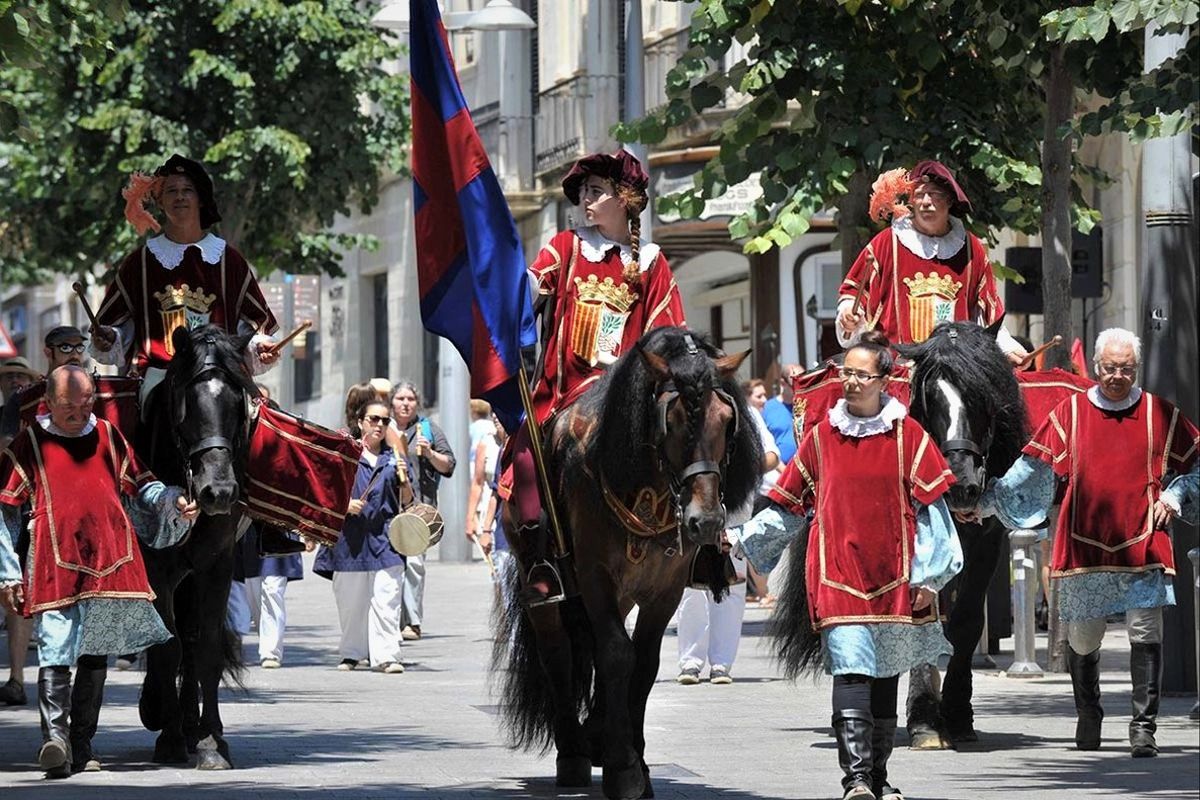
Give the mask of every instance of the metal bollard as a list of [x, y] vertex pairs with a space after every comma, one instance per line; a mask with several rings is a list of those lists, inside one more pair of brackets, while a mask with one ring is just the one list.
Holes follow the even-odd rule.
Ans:
[[1197, 691], [1197, 701], [1189, 715], [1190, 719], [1200, 720], [1200, 548], [1194, 548], [1188, 551], [1188, 557], [1192, 564], [1193, 576], [1194, 597], [1193, 612], [1195, 617], [1196, 631], [1195, 645], [1196, 649]]
[[1021, 678], [1042, 677], [1043, 671], [1036, 659], [1036, 631], [1035, 608], [1037, 595], [1040, 585], [1040, 575], [1038, 567], [1038, 532], [1030, 530], [1018, 529], [1010, 532], [1013, 584], [1012, 588], [1014, 627], [1014, 662], [1005, 673], [1009, 677]]

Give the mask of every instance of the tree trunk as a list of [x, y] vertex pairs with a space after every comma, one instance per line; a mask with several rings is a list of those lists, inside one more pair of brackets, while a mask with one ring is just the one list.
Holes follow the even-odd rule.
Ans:
[[1059, 44], [1051, 47], [1046, 80], [1046, 109], [1042, 156], [1042, 285], [1045, 341], [1061, 334], [1065, 345], [1046, 351], [1046, 366], [1069, 369], [1071, 344], [1074, 339], [1071, 310], [1071, 177], [1072, 155], [1069, 134], [1065, 136], [1059, 131], [1071, 121], [1074, 108], [1074, 84], [1065, 62], [1065, 45]]
[[847, 192], [838, 204], [838, 234], [840, 243], [843, 275], [847, 274], [861, 251], [869, 241], [869, 204], [872, 179], [861, 169], [850, 178]]

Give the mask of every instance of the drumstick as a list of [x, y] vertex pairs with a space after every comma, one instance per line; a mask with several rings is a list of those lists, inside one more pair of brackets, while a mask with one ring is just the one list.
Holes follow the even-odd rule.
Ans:
[[96, 316], [91, 307], [86, 296], [85, 289], [81, 282], [77, 281], [72, 284], [72, 288], [77, 295], [91, 324], [94, 329], [98, 329], [100, 326]]
[[852, 315], [856, 315], [860, 312], [864, 295], [867, 287], [874, 272], [876, 263], [873, 254], [868, 250], [866, 254], [868, 260], [872, 266], [867, 278], [858, 288], [856, 292], [854, 304], [852, 308]]
[[1027, 366], [1040, 355], [1050, 349], [1061, 344], [1064, 338], [1060, 335], [1055, 335], [1053, 338], [1031, 352], [1024, 356], [1018, 364], [1018, 367], [1023, 368]]
[[478, 539], [476, 534], [472, 534], [468, 537], [475, 543], [484, 559], [489, 569], [490, 575], [494, 577], [496, 574], [496, 570], [493, 559], [488, 551], [484, 550]]
[[277, 342], [270, 344], [267, 349], [269, 352], [276, 353], [298, 336], [313, 325], [312, 320], [305, 320], [285, 337]]
[[384, 470], [379, 470], [369, 481], [359, 499], [364, 501], [371, 490], [380, 477], [384, 474]]

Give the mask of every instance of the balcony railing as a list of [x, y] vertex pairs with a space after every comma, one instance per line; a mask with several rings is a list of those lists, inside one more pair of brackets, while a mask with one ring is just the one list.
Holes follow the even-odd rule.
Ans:
[[[675, 67], [689, 48], [688, 42], [690, 30], [686, 28], [645, 46], [645, 106], [649, 114], [668, 104], [668, 98], [666, 89], [668, 72]], [[754, 42], [744, 45], [735, 40], [724, 57], [721, 69], [724, 73], [747, 55]], [[729, 89], [724, 99], [714, 108], [735, 108], [748, 102], [749, 96]], [[716, 70], [715, 65], [710, 63], [710, 69]]]
[[527, 191], [533, 187], [531, 132], [533, 121], [531, 117], [501, 116], [499, 102], [493, 102], [472, 111], [472, 116], [480, 136], [481, 141], [502, 187], [506, 192]]
[[617, 119], [619, 102], [619, 77], [603, 75], [581, 75], [540, 92], [536, 121], [536, 139], [534, 149], [534, 169], [540, 174], [554, 170], [590, 151], [607, 139], [608, 133], [607, 121]]

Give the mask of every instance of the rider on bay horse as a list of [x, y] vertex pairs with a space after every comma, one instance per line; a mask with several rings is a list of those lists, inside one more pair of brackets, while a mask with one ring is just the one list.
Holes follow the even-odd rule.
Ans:
[[[537, 423], [544, 431], [552, 419], [567, 408], [648, 331], [659, 326], [685, 326], [682, 300], [669, 266], [658, 246], [640, 239], [639, 213], [646, 207], [648, 176], [640, 162], [624, 150], [611, 154], [593, 154], [580, 159], [563, 179], [563, 192], [571, 203], [579, 207], [586, 220], [578, 227], [558, 233], [540, 252], [529, 271], [537, 294], [534, 307], [542, 314], [542, 357], [536, 373], [531, 376], [533, 405]], [[562, 580], [551, 562], [551, 533], [542, 517], [542, 502], [527, 420], [510, 440], [498, 494], [508, 502], [526, 560], [524, 600], [531, 606], [562, 598]]]
[[[262, 374], [278, 361], [280, 355], [270, 345], [277, 325], [249, 264], [241, 254], [209, 229], [221, 219], [215, 200], [212, 180], [200, 163], [175, 153], [150, 176], [134, 174], [124, 192], [126, 217], [142, 235], [151, 228], [162, 231], [125, 258], [108, 286], [91, 332], [93, 358], [100, 363], [118, 366], [128, 374], [143, 376], [140, 396], [143, 419], [148, 419], [157, 399], [155, 392], [173, 355], [172, 335], [177, 328], [193, 329], [216, 324], [232, 336], [252, 334], [244, 359], [251, 375]], [[262, 546], [272, 553], [300, 551], [304, 546], [280, 534]], [[148, 195], [165, 216], [165, 229], [143, 206]]]

